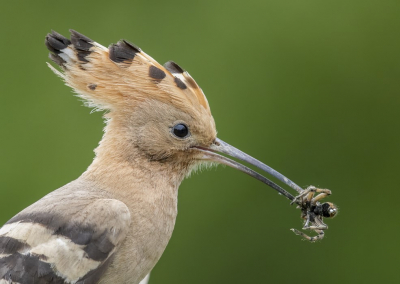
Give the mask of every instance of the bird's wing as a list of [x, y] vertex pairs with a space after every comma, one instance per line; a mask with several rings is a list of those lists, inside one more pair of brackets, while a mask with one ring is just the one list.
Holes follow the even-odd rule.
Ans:
[[[46, 211], [30, 210], [30, 207], [14, 217], [0, 229], [0, 283], [85, 283], [96, 283], [111, 262], [114, 254], [126, 237], [130, 224], [130, 213], [127, 207], [123, 202], [113, 199], [98, 199], [82, 206], [76, 206], [68, 212], [61, 211], [62, 215], [58, 214], [53, 210]], [[39, 207], [34, 205], [34, 209]]]
[[149, 283], [150, 273], [146, 275], [146, 277], [138, 284], [148, 284]]
[[76, 90], [78, 94], [95, 107], [110, 109], [115, 109], [121, 104], [126, 108], [127, 103], [145, 99], [154, 98], [185, 107], [189, 105], [196, 106], [210, 112], [207, 100], [202, 90], [191, 76], [174, 62], [170, 61], [162, 66], [138, 47], [124, 39], [111, 45], [107, 48], [85, 36], [71, 29], [71, 38], [69, 39], [53, 31], [47, 35], [45, 43], [50, 52], [50, 58], [63, 68], [63, 73], [51, 68], [55, 73], [64, 79], [67, 84]]

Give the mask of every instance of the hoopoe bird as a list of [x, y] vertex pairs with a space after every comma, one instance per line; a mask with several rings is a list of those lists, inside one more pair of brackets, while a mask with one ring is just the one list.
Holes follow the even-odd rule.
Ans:
[[50, 52], [50, 58], [61, 67], [61, 72], [49, 65], [51, 69], [91, 107], [105, 111], [106, 126], [103, 137], [95, 151], [95, 157], [91, 165], [79, 178], [48, 194], [13, 217], [0, 230], [0, 283], [72, 283], [76, 284], [105, 283], [139, 283], [151, 270], [160, 258], [169, 241], [174, 228], [177, 211], [178, 188], [183, 179], [193, 170], [205, 164], [216, 163], [231, 166], [267, 184], [289, 199], [295, 200], [291, 194], [262, 175], [224, 155], [247, 162], [272, 175], [299, 192], [301, 188], [273, 169], [217, 138], [216, 126], [207, 100], [202, 90], [187, 72], [171, 60], [162, 66], [136, 46], [124, 40], [106, 47], [71, 29], [71, 35], [69, 39], [53, 31], [46, 36], [45, 43]]

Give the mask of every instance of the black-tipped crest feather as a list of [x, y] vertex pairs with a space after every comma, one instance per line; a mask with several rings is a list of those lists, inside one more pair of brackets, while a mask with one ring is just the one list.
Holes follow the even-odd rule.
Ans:
[[120, 40], [117, 44], [113, 44], [109, 46], [109, 58], [113, 61], [117, 63], [125, 62], [130, 64], [133, 60], [136, 54], [140, 52], [140, 48], [139, 48], [128, 42], [124, 40]]
[[60, 34], [54, 31], [53, 31], [47, 35], [45, 39], [45, 44], [48, 49], [55, 54], [59, 54], [61, 50], [66, 48], [67, 46], [71, 44], [71, 41]]
[[149, 69], [149, 76], [154, 79], [159, 80], [161, 80], [165, 78], [166, 77], [166, 73], [157, 67], [152, 65]]
[[80, 61], [85, 62], [90, 62], [86, 59], [86, 55], [87, 56], [91, 53], [90, 48], [93, 47], [93, 43], [94, 41], [87, 37], [71, 29], [70, 31], [71, 33], [71, 41], [75, 48], [77, 52], [77, 55]]
[[185, 71], [184, 69], [179, 66], [179, 65], [172, 61], [169, 61], [164, 64], [164, 66], [165, 68], [172, 73], [184, 73]]
[[53, 31], [47, 35], [45, 39], [45, 44], [48, 49], [51, 53], [49, 54], [49, 58], [53, 61], [60, 66], [62, 66], [65, 64], [65, 60], [64, 60], [57, 54], [60, 54], [62, 50], [68, 47], [71, 43], [71, 41], [60, 34], [54, 31]]
[[59, 56], [55, 54], [51, 53], [50, 52], [49, 57], [49, 58], [54, 62], [60, 66], [62, 66], [66, 63], [64, 59], [63, 59]]
[[134, 50], [137, 52], [141, 52], [141, 49], [137, 46], [134, 44], [126, 40], [122, 40], [125, 44], [129, 46]]
[[87, 37], [79, 33], [74, 30], [70, 29], [71, 37], [71, 41], [74, 46], [77, 50], [88, 51], [94, 45], [92, 44], [94, 41]]
[[187, 88], [186, 84], [181, 80], [179, 78], [175, 77], [174, 80], [176, 84], [179, 88], [183, 90]]

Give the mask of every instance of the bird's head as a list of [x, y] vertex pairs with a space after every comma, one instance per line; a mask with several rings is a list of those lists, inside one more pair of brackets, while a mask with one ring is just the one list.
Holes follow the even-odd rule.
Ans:
[[154, 100], [148, 100], [139, 104], [131, 116], [129, 125], [130, 125], [134, 134], [134, 145], [149, 159], [154, 161], [169, 162], [173, 162], [177, 161], [191, 164], [196, 161], [197, 151], [193, 151], [198, 147], [208, 147], [213, 144], [216, 138], [216, 131], [215, 124], [210, 112], [200, 108], [196, 110], [181, 109], [170, 104]]
[[45, 42], [50, 52], [50, 58], [62, 68], [63, 72], [51, 69], [56, 73], [84, 99], [89, 106], [105, 110], [108, 121], [105, 135], [97, 151], [97, 155], [101, 154], [128, 161], [134, 159], [139, 155], [150, 161], [179, 169], [187, 174], [196, 166], [203, 163], [218, 163], [228, 165], [246, 173], [270, 185], [289, 198], [291, 195], [261, 175], [244, 166], [220, 154], [224, 154], [247, 162], [271, 174], [292, 187], [300, 190], [297, 185], [269, 167], [217, 138], [217, 132], [208, 102], [202, 90], [188, 73], [171, 60], [162, 66], [136, 46], [124, 40], [111, 45], [107, 48], [72, 30], [70, 40], [55, 32], [48, 34]]

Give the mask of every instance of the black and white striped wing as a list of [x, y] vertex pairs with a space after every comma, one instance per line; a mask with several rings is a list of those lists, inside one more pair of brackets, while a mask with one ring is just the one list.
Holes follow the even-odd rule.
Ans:
[[64, 216], [51, 212], [43, 212], [24, 210], [9, 221], [0, 229], [0, 284], [7, 283], [58, 283], [78, 283], [83, 284], [96, 283], [102, 275], [112, 260], [115, 252], [126, 237], [130, 224], [130, 214], [126, 205], [118, 200], [110, 199], [98, 199], [85, 206], [73, 208]]

